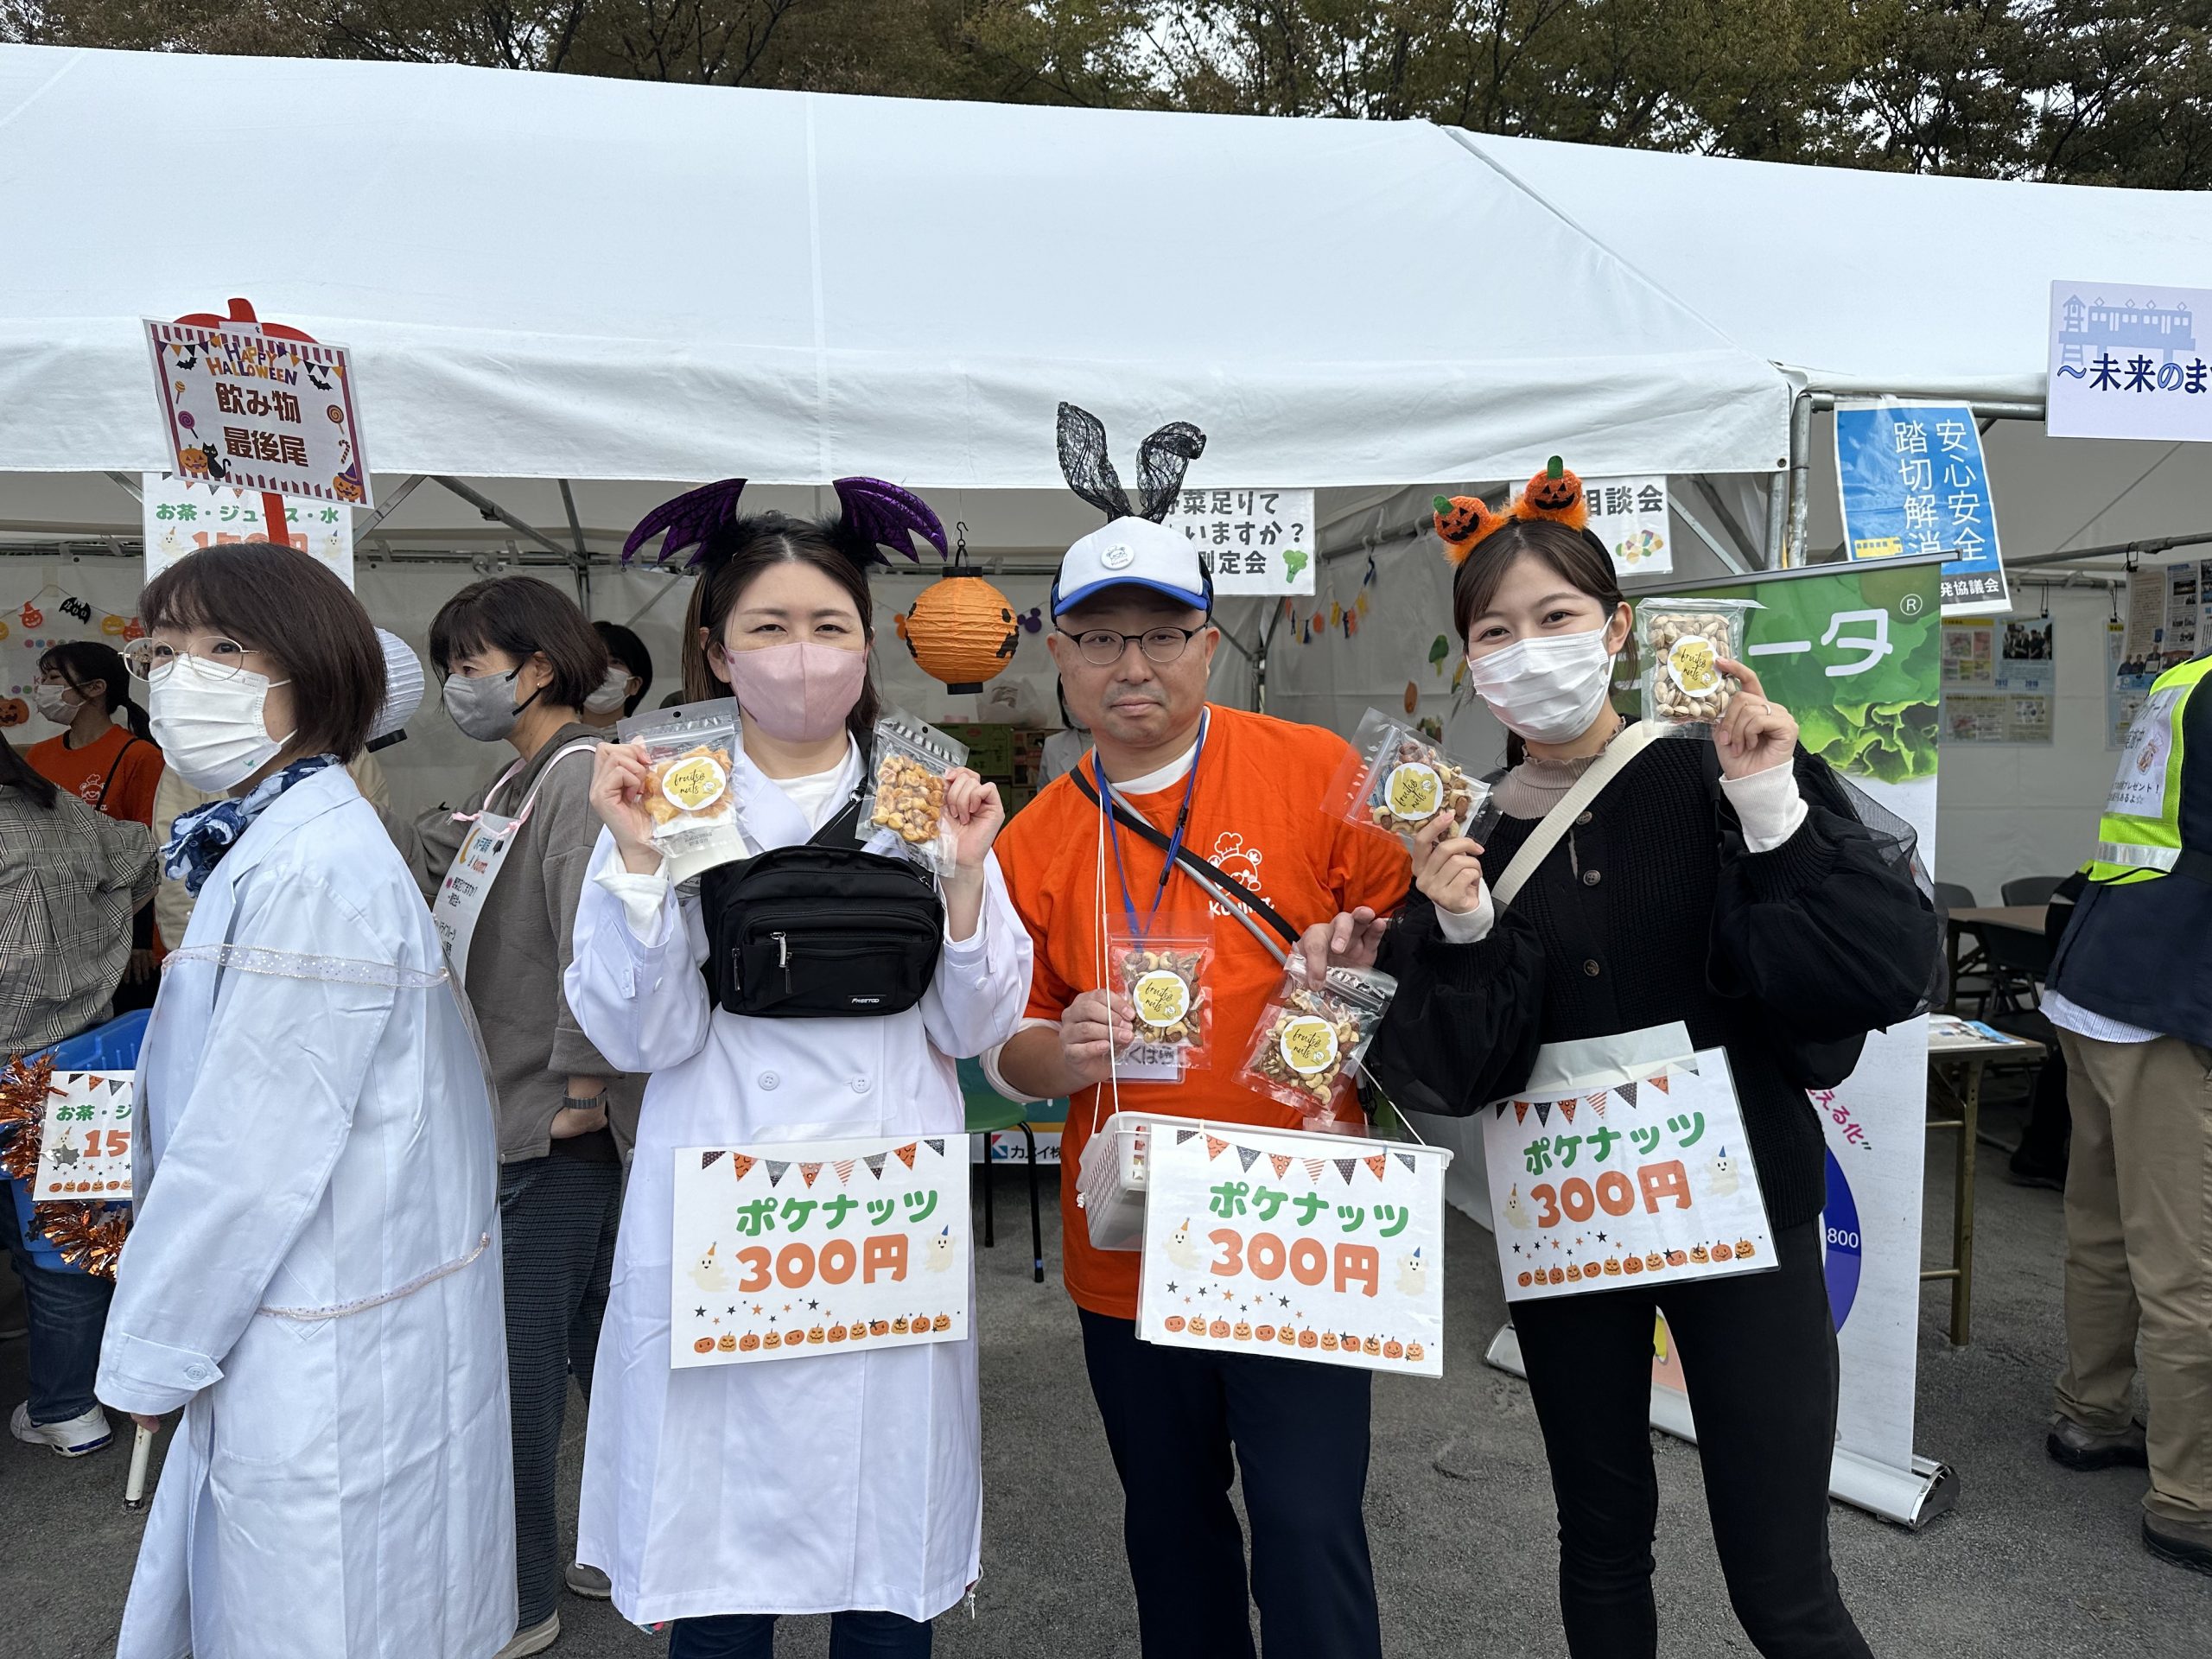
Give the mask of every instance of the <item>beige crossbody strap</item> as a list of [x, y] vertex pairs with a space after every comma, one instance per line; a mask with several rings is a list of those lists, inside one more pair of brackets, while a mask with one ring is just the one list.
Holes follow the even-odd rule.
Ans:
[[1582, 811], [1658, 733], [1656, 726], [1639, 721], [1618, 735], [1540, 823], [1513, 858], [1492, 889], [1497, 903], [1508, 906]]

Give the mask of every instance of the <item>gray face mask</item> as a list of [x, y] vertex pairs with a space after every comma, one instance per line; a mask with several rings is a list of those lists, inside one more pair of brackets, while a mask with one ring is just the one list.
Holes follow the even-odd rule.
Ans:
[[518, 707], [513, 698], [514, 682], [520, 668], [503, 675], [488, 675], [470, 678], [455, 674], [447, 679], [442, 689], [442, 702], [456, 727], [469, 738], [484, 742], [502, 741], [512, 733], [522, 709], [536, 699], [537, 692]]

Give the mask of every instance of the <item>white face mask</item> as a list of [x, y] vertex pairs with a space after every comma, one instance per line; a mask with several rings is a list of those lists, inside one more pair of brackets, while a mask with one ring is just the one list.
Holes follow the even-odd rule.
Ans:
[[35, 705], [43, 718], [54, 724], [69, 725], [77, 709], [67, 701], [68, 689], [64, 685], [42, 683], [34, 686], [32, 694]]
[[1584, 632], [1531, 638], [1469, 661], [1471, 683], [1503, 724], [1528, 741], [1565, 744], [1584, 734], [1598, 719], [1609, 694], [1612, 657], [1605, 644], [1606, 627]]
[[180, 653], [165, 676], [149, 688], [150, 731], [168, 765], [196, 790], [226, 792], [262, 768], [280, 752], [286, 739], [270, 737], [263, 721], [268, 691], [289, 681], [271, 683], [265, 676], [243, 670], [229, 674], [201, 658]]
[[588, 696], [582, 707], [586, 713], [604, 714], [621, 708], [627, 700], [632, 676], [627, 665], [618, 662], [611, 664], [602, 679], [601, 684]]

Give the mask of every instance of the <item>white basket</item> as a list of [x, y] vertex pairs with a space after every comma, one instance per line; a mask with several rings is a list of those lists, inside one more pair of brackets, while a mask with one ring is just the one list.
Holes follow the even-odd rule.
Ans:
[[1151, 1126], [1161, 1122], [1185, 1122], [1189, 1120], [1156, 1118], [1119, 1111], [1110, 1116], [1085, 1142], [1078, 1170], [1078, 1203], [1084, 1211], [1092, 1249], [1135, 1251], [1141, 1245], [1146, 1200], [1146, 1151]]

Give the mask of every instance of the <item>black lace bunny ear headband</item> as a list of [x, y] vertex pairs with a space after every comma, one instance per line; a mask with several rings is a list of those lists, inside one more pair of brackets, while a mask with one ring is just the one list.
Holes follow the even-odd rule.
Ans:
[[1188, 465], [1204, 454], [1206, 435], [1190, 423], [1178, 422], [1161, 427], [1142, 441], [1138, 454], [1140, 501], [1133, 507], [1109, 454], [1104, 427], [1096, 416], [1071, 403], [1058, 404], [1057, 447], [1064, 477], [1075, 493], [1112, 519], [1135, 516], [1160, 524], [1175, 504]]
[[[918, 563], [917, 536], [935, 548], [942, 558], [950, 550], [941, 521], [925, 502], [907, 490], [878, 479], [852, 476], [833, 483], [842, 507], [839, 518], [823, 525], [832, 540], [859, 567], [888, 563], [880, 550], [889, 547]], [[661, 504], [640, 520], [624, 544], [620, 560], [626, 566], [652, 537], [666, 532], [657, 563], [664, 563], [686, 548], [696, 549], [687, 564], [692, 568], [714, 561], [720, 534], [740, 521], [738, 505], [747, 480], [729, 478], [692, 490]]]

